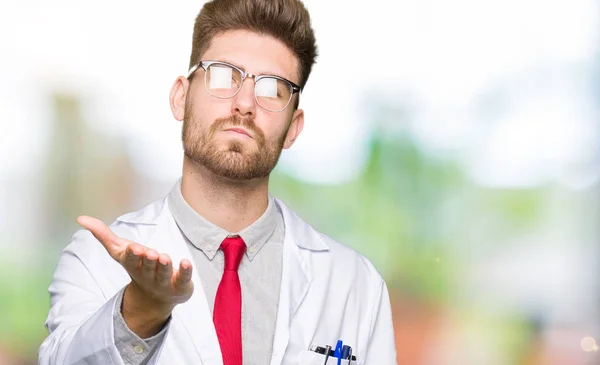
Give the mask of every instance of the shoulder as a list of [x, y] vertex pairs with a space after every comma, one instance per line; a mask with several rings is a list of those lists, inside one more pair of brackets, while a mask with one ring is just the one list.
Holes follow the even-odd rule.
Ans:
[[329, 247], [328, 253], [330, 257], [329, 260], [332, 265], [341, 270], [353, 268], [356, 274], [355, 279], [360, 280], [361, 278], [367, 280], [372, 284], [379, 284], [383, 282], [383, 277], [370, 260], [360, 253], [351, 247], [330, 237], [323, 233], [315, 230]]

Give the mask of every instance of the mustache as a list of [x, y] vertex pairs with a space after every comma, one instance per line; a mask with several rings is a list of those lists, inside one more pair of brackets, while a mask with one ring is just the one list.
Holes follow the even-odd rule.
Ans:
[[214, 122], [211, 127], [211, 134], [213, 134], [220, 130], [224, 129], [226, 127], [242, 127], [248, 130], [259, 140], [264, 140], [264, 135], [262, 131], [258, 128], [254, 122], [254, 118], [243, 118], [238, 115], [232, 115], [228, 117], [217, 118]]

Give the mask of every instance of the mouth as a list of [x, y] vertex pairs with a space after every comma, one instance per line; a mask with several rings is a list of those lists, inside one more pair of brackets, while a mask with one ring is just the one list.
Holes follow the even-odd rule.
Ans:
[[230, 132], [246, 136], [250, 138], [252, 138], [252, 137], [248, 131], [242, 128], [236, 127], [232, 128], [225, 129], [226, 132]]

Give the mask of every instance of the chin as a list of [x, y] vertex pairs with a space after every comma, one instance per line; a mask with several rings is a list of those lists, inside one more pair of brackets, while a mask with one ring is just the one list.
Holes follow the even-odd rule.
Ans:
[[260, 174], [255, 171], [250, 170], [246, 169], [240, 169], [230, 166], [226, 167], [222, 166], [216, 170], [212, 170], [213, 173], [224, 178], [234, 181], [240, 181], [238, 182], [246, 181], [263, 178], [267, 177], [269, 174], [260, 173]]
[[234, 140], [233, 141], [229, 141], [226, 148], [225, 147], [225, 152], [230, 153], [234, 153], [244, 155], [244, 152], [247, 152], [247, 149], [240, 140]]

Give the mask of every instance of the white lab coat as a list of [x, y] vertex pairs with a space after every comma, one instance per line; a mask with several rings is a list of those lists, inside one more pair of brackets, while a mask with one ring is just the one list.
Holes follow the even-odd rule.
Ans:
[[[359, 365], [396, 365], [396, 353], [390, 303], [387, 288], [380, 275], [368, 260], [351, 249], [316, 231], [276, 198], [276, 203], [284, 214], [285, 231], [282, 278], [271, 365], [323, 365], [324, 356], [308, 350], [311, 345], [335, 345], [338, 339], [351, 346]], [[124, 364], [114, 343], [113, 312], [117, 296], [130, 279], [125, 270], [111, 258], [100, 243], [85, 229], [76, 233], [61, 255], [50, 287], [51, 307], [46, 323], [50, 333], [39, 349], [39, 365], [70, 365], [75, 364], [120, 365]], [[165, 339], [148, 364], [171, 365], [197, 364], [210, 365], [223, 365], [220, 349], [200, 277], [194, 268], [194, 293], [189, 301], [174, 308]], [[172, 216], [166, 198], [155, 202], [140, 210], [120, 217], [110, 226], [117, 235], [170, 255], [176, 266], [184, 257], [194, 264], [190, 251]], [[336, 363], [329, 359], [328, 364]]]

